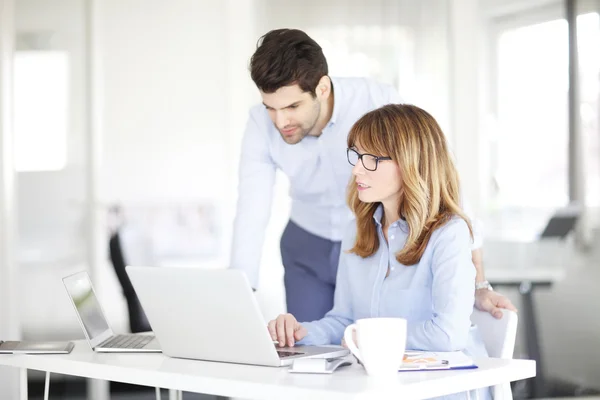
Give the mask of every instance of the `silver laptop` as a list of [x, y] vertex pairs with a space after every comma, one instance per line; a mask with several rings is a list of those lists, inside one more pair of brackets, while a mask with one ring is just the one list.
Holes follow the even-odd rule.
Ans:
[[279, 366], [290, 365], [294, 359], [306, 357], [335, 358], [347, 355], [349, 351], [339, 346], [324, 347], [310, 346], [297, 346], [280, 348], [273, 343], [251, 287], [244, 273], [237, 270], [211, 270], [190, 268], [132, 267], [127, 265], [126, 270], [155, 333], [164, 354], [172, 357], [267, 366]]
[[154, 336], [137, 334], [115, 335], [108, 323], [104, 313], [97, 299], [95, 292], [88, 274], [84, 271], [63, 278], [63, 282], [65, 286], [70, 299], [75, 309], [77, 316], [87, 340], [94, 351], [101, 352], [161, 352], [160, 347]]

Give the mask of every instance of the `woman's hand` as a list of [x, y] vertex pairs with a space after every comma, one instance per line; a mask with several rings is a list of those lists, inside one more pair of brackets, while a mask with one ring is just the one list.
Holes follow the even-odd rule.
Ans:
[[280, 347], [285, 347], [286, 345], [290, 347], [294, 346], [295, 342], [300, 340], [306, 336], [308, 332], [302, 325], [298, 323], [296, 319], [293, 315], [288, 313], [279, 315], [276, 319], [269, 322], [268, 325], [268, 329], [273, 341], [278, 341]]
[[[356, 330], [353, 330], [352, 332], [353, 340], [357, 348], [358, 348], [356, 332]], [[341, 344], [342, 346], [343, 347], [348, 349], [348, 346], [345, 340], [345, 338], [342, 338]]]

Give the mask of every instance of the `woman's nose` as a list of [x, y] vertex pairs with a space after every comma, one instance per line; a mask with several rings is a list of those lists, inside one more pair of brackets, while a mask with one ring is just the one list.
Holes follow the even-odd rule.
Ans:
[[355, 175], [363, 175], [365, 170], [360, 159], [359, 159], [353, 167], [352, 170], [352, 174]]

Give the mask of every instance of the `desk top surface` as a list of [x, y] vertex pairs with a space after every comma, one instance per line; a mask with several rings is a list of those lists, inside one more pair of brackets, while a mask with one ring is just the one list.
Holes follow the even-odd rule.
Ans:
[[528, 242], [486, 241], [483, 246], [483, 263], [486, 277], [490, 282], [500, 284], [510, 284], [528, 281], [532, 283], [541, 283], [550, 284], [562, 280], [565, 276], [568, 269], [576, 267], [581, 261], [571, 247], [563, 241], [548, 241]]
[[380, 380], [367, 376], [362, 367], [356, 364], [342, 368], [331, 375], [299, 374], [288, 373], [287, 368], [264, 367], [170, 358], [162, 354], [108, 354], [94, 353], [84, 341], [77, 341], [74, 350], [69, 355], [0, 355], [0, 365], [47, 371], [77, 376], [225, 396], [254, 399], [303, 398], [353, 399], [394, 398], [416, 399], [434, 397], [531, 377], [535, 376], [535, 360], [505, 360], [489, 358], [476, 359], [479, 368], [471, 370], [417, 372], [402, 372], [390, 380]]
[[510, 265], [499, 267], [494, 266], [493, 263], [486, 263], [484, 260], [484, 269], [486, 279], [493, 284], [502, 285], [512, 285], [519, 284], [523, 282], [530, 282], [534, 284], [553, 284], [564, 279], [566, 272], [564, 268], [548, 266], [541, 266], [526, 268], [521, 268], [517, 265], [510, 266]]

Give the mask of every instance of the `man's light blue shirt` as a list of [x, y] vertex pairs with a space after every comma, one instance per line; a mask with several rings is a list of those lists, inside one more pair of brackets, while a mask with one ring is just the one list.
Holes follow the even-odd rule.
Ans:
[[438, 351], [454, 351], [461, 350], [472, 356], [488, 356], [477, 329], [471, 327], [470, 317], [473, 310], [474, 299], [475, 269], [472, 262], [470, 233], [466, 222], [457, 216], [443, 226], [434, 231], [418, 264], [409, 266], [401, 265], [394, 255], [404, 247], [408, 234], [408, 224], [403, 220], [396, 221], [388, 229], [389, 244], [383, 236], [381, 221], [383, 212], [381, 204], [374, 214], [379, 240], [379, 248], [372, 256], [365, 258], [346, 252], [353, 247], [356, 239], [356, 228], [355, 221], [350, 222], [342, 242], [333, 309], [320, 320], [300, 323], [308, 330], [308, 335], [297, 344], [315, 345], [340, 344], [346, 327], [360, 318], [385, 317], [399, 317], [407, 320], [407, 349]]
[[401, 102], [400, 97], [394, 87], [365, 78], [331, 78], [334, 92], [334, 106], [331, 119], [319, 137], [308, 136], [293, 146], [285, 142], [271, 120], [264, 106], [259, 104], [251, 109], [243, 140], [239, 174], [238, 199], [232, 245], [231, 266], [245, 271], [253, 287], [257, 288], [259, 266], [266, 228], [270, 217], [276, 169], [280, 169], [290, 179], [290, 194], [292, 201], [290, 219], [299, 226], [310, 233], [336, 242], [342, 239], [342, 231], [352, 216], [346, 204], [346, 188], [351, 176], [351, 168], [346, 159], [347, 137], [353, 124], [366, 113], [387, 104]]

